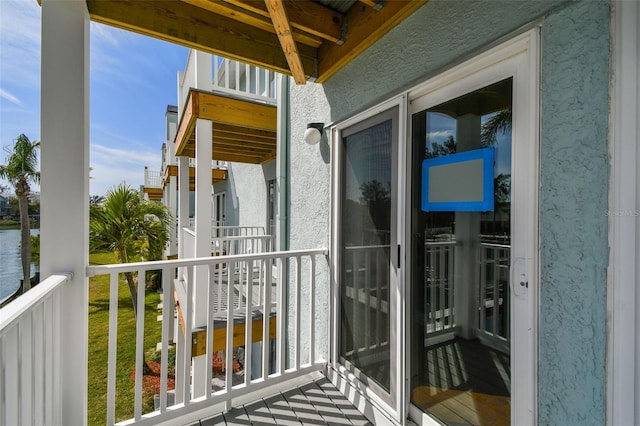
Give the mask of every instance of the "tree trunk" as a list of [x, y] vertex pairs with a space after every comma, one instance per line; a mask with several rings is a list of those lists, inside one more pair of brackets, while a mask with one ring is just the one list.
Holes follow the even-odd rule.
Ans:
[[130, 272], [125, 272], [125, 275], [127, 282], [131, 295], [133, 306], [134, 314], [137, 318], [137, 289], [133, 278], [133, 274]]
[[[137, 291], [136, 284], [133, 278], [133, 274], [130, 272], [125, 272], [125, 275], [127, 282], [131, 295], [133, 305], [134, 313], [136, 320], [138, 316], [137, 305]], [[148, 374], [152, 371], [151, 370], [146, 361], [146, 355], [143, 350], [143, 375]], [[144, 316], [145, 314], [144, 307], [140, 314]], [[140, 280], [140, 277], [137, 278]]]
[[31, 289], [30, 265], [31, 263], [31, 252], [30, 225], [28, 211], [28, 200], [26, 194], [18, 195], [21, 227], [21, 256], [23, 275], [23, 279], [22, 292], [24, 293]]

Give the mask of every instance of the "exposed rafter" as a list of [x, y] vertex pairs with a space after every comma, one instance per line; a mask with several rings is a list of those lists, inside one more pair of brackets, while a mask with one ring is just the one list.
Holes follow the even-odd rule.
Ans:
[[292, 35], [291, 29], [285, 8], [282, 0], [265, 0], [269, 13], [289, 66], [292, 75], [296, 84], [304, 84], [306, 80], [305, 74], [297, 47]]
[[[328, 41], [337, 42], [342, 38], [343, 15], [320, 4], [307, 0], [285, 0], [284, 3], [290, 23], [291, 27], [317, 36]], [[225, 0], [226, 2], [231, 3], [239, 7], [263, 16], [269, 18], [270, 14], [264, 1], [248, 0]]]
[[324, 82], [426, 2], [426, 0], [345, 0], [344, 14], [329, 7], [330, 2], [306, 0], [86, 0], [91, 20], [157, 38], [292, 76], [299, 85], [313, 77], [318, 82]]

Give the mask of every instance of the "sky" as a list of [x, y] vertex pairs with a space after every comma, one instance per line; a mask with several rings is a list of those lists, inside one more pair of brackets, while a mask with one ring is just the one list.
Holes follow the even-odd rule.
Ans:
[[[184, 69], [188, 52], [186, 48], [92, 22], [90, 30], [90, 195], [104, 195], [110, 189], [122, 182], [136, 189], [143, 183], [145, 165], [151, 170], [159, 170], [161, 166], [161, 147], [165, 140], [165, 114], [167, 105], [177, 105], [177, 72]], [[23, 133], [31, 140], [40, 140], [40, 70], [41, 10], [36, 0], [0, 0], [0, 149], [0, 164], [5, 164], [7, 154], [3, 149], [11, 148], [16, 137]], [[0, 181], [0, 185], [7, 185], [7, 181]]]

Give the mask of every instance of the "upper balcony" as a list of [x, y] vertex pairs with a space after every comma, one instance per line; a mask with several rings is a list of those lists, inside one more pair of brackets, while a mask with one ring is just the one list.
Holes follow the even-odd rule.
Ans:
[[143, 192], [148, 196], [149, 200], [158, 201], [162, 199], [163, 195], [163, 181], [161, 172], [157, 171], [152, 171], [145, 167], [144, 172], [144, 181]]
[[227, 59], [192, 50], [189, 56], [185, 70], [179, 76], [179, 100], [178, 113], [180, 118], [175, 139], [175, 155], [196, 158], [196, 120], [206, 120], [212, 122], [212, 160], [260, 164], [276, 159], [277, 100], [275, 87], [277, 78], [274, 72]]
[[[227, 166], [228, 167], [227, 162], [214, 160], [213, 159], [211, 172], [212, 184], [227, 180], [228, 176]], [[172, 164], [165, 168], [162, 180], [162, 188], [165, 188], [170, 182], [170, 178], [178, 176], [178, 164]], [[189, 158], [189, 191], [195, 191], [195, 162], [193, 158]]]

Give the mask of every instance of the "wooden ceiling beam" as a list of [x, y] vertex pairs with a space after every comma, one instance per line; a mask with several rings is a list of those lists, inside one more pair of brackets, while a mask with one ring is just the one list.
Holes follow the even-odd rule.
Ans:
[[194, 99], [194, 104], [196, 107], [195, 116], [198, 118], [209, 120], [215, 124], [219, 123], [274, 132], [277, 132], [277, 107], [270, 105], [237, 99], [207, 92], [191, 89], [189, 97]]
[[248, 128], [230, 125], [228, 124], [216, 123], [213, 130], [218, 133], [222, 135], [228, 135], [232, 136], [235, 135], [241, 137], [251, 138], [257, 140], [263, 140], [268, 141], [276, 139], [276, 132], [250, 128]]
[[[290, 24], [292, 28], [315, 35], [331, 42], [336, 43], [342, 39], [342, 32], [344, 16], [338, 12], [310, 0], [284, 0], [284, 4], [286, 9]], [[269, 18], [270, 15], [264, 0], [224, 0], [227, 2], [253, 13]]]
[[[275, 34], [275, 29], [269, 15], [265, 16], [254, 12], [245, 8], [241, 8], [223, 0], [182, 0], [184, 2], [237, 21], [245, 23], [271, 33]], [[322, 39], [321, 37], [298, 30], [293, 32], [293, 37], [295, 41], [316, 48], [322, 44]]]
[[380, 10], [355, 5], [347, 12], [348, 34], [342, 45], [325, 43], [318, 49], [318, 76], [316, 82], [323, 83], [365, 50], [376, 42], [385, 34], [416, 10], [423, 6], [427, 0], [395, 0], [386, 2]]
[[[290, 74], [289, 65], [281, 47], [278, 37], [273, 33], [201, 8], [183, 1], [167, 0], [86, 0], [88, 11], [93, 21], [179, 44], [205, 52], [215, 54], [285, 74]], [[302, 45], [298, 49], [304, 73], [308, 76], [314, 75], [317, 49], [310, 46]]]
[[298, 49], [293, 37], [287, 14], [285, 10], [283, 0], [265, 0], [272, 22], [290, 68], [291, 74], [295, 82], [300, 85], [305, 84], [306, 78], [304, 70]]
[[253, 155], [263, 155], [270, 154], [276, 151], [275, 147], [271, 148], [259, 147], [249, 145], [228, 143], [224, 144], [214, 140], [213, 143], [214, 151], [219, 152], [246, 153]]
[[254, 156], [240, 155], [222, 152], [222, 153], [218, 152], [214, 152], [213, 157], [215, 160], [222, 161], [234, 162], [254, 164], [261, 164], [263, 161], [260, 156]]
[[237, 135], [221, 134], [218, 132], [214, 132], [213, 138], [214, 142], [227, 143], [236, 143], [245, 144], [253, 146], [272, 147], [276, 147], [276, 142], [275, 138], [271, 140], [266, 140], [262, 139], [258, 140], [247, 136]]
[[377, 10], [381, 9], [382, 5], [382, 3], [378, 1], [372, 0], [359, 0], [360, 2]]

